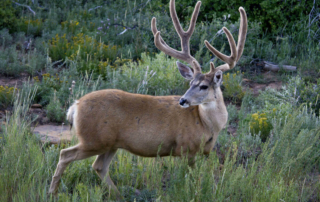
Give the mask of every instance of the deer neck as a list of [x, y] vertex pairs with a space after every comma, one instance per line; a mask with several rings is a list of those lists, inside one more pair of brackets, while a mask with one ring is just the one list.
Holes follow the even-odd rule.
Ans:
[[199, 113], [201, 120], [203, 124], [212, 135], [216, 134], [217, 135], [225, 126], [227, 122], [228, 117], [228, 113], [223, 99], [222, 93], [220, 89], [218, 89], [215, 95], [215, 100], [209, 102], [203, 103], [199, 105]]

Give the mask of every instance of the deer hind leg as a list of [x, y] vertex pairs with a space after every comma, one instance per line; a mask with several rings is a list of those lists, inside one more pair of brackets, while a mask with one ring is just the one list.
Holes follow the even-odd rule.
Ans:
[[121, 194], [120, 193], [114, 184], [109, 175], [109, 167], [112, 160], [112, 159], [116, 153], [117, 149], [113, 150], [111, 150], [103, 154], [99, 155], [98, 156], [92, 166], [103, 182], [105, 182], [115, 191], [118, 198], [121, 198]]
[[60, 154], [60, 158], [54, 175], [52, 178], [52, 180], [48, 194], [54, 194], [56, 193], [60, 182], [61, 176], [68, 165], [72, 162], [76, 160], [79, 160], [87, 158], [92, 156], [97, 155], [97, 153], [93, 151], [85, 151], [82, 149], [81, 148], [79, 143], [78, 145], [65, 149], [61, 150]]

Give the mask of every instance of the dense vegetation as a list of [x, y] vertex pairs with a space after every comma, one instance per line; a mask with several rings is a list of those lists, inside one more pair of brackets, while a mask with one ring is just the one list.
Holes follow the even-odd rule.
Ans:
[[[192, 53], [201, 64], [204, 71], [208, 70], [210, 60], [220, 64], [203, 45], [204, 38], [226, 54], [230, 53], [226, 36], [220, 31], [223, 26], [228, 27], [236, 39], [239, 25], [238, 7], [243, 6], [248, 13], [249, 27], [244, 53], [234, 70], [224, 74], [223, 92], [228, 105], [229, 118], [228, 125], [220, 134], [215, 150], [208, 157], [198, 156], [194, 170], [189, 168], [185, 158], [141, 158], [119, 150], [110, 167], [110, 175], [127, 201], [320, 201], [320, 195], [320, 121], [319, 117], [320, 51], [319, 45], [320, 9], [316, 1], [271, 0], [221, 1], [203, 1], [196, 29], [190, 43]], [[52, 145], [44, 144], [32, 133], [35, 117], [29, 114], [30, 105], [36, 103], [44, 106], [48, 119], [57, 123], [66, 123], [65, 111], [75, 100], [87, 93], [98, 89], [115, 88], [135, 93], [158, 95], [183, 94], [188, 87], [187, 83], [180, 75], [175, 65], [175, 60], [158, 51], [154, 45], [150, 25], [152, 17], [157, 17], [158, 27], [163, 37], [170, 46], [180, 50], [180, 42], [171, 22], [168, 7], [168, 1], [152, 1], [148, 0], [130, 1], [96, 0], [92, 1], [54, 0], [50, 1], [34, 0], [19, 1], [3, 0], [0, 5], [0, 78], [27, 78], [23, 85], [0, 86], [0, 110], [6, 114], [1, 120], [0, 141], [0, 201], [105, 201], [112, 200], [108, 187], [102, 183], [91, 167], [94, 158], [72, 163], [63, 175], [58, 198], [46, 195], [58, 160], [59, 151], [71, 144]], [[262, 76], [261, 61], [270, 61], [282, 65], [293, 65], [298, 67], [296, 72], [281, 71], [272, 74], [272, 79]], [[267, 89], [254, 96], [243, 82], [244, 78], [254, 83], [282, 81], [282, 90]], [[196, 1], [177, 1], [178, 14], [184, 27], [187, 27]], [[232, 134], [228, 128], [232, 128], [237, 131]], [[139, 195], [135, 194], [136, 189], [140, 191]]]

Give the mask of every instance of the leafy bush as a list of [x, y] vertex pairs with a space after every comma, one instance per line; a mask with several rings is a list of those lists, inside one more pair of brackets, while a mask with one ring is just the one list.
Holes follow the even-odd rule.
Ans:
[[64, 78], [65, 77], [61, 78], [61, 75], [57, 74], [52, 75], [50, 73], [46, 73], [42, 74], [42, 80], [40, 80], [38, 76], [32, 78], [38, 87], [38, 89], [35, 97], [35, 101], [43, 105], [48, 105], [50, 101], [51, 102], [53, 94], [57, 92], [58, 99], [59, 101], [68, 100], [64, 98], [66, 97], [64, 96], [60, 97], [61, 91], [65, 92], [64, 91], [64, 89], [69, 83], [69, 81]]
[[106, 45], [100, 41], [100, 42], [90, 36], [80, 33], [75, 36], [71, 37], [71, 41], [67, 39], [66, 34], [60, 37], [59, 37], [58, 33], [52, 40], [49, 40], [49, 55], [53, 61], [68, 59], [79, 62], [79, 73], [90, 73], [92, 72], [97, 75], [101, 75], [104, 77], [106, 73], [105, 69], [109, 64], [111, 68], [112, 67], [117, 67], [131, 60], [128, 59], [121, 59], [117, 57], [118, 53], [118, 46], [112, 45]]
[[317, 79], [316, 83], [314, 83], [307, 81], [300, 83], [302, 85], [297, 86], [297, 91], [299, 98], [299, 103], [305, 103], [309, 104], [311, 108], [315, 111], [315, 112], [319, 117], [320, 111], [320, 99], [319, 101], [320, 95], [320, 79]]
[[229, 122], [233, 122], [237, 120], [238, 118], [238, 111], [235, 105], [231, 104], [230, 103], [227, 107], [228, 114], [228, 118]]
[[19, 31], [23, 32], [29, 35], [33, 35], [34, 37], [38, 37], [42, 35], [42, 32], [44, 28], [44, 24], [42, 19], [28, 19], [25, 17], [20, 20], [20, 22], [17, 27], [19, 28]]
[[20, 62], [18, 54], [18, 51], [16, 51], [14, 46], [11, 46], [11, 47], [0, 52], [0, 73], [1, 73], [8, 76], [17, 76], [22, 72], [24, 71], [25, 67]]
[[16, 92], [17, 92], [17, 89], [13, 87], [3, 86], [1, 84], [0, 89], [0, 108], [4, 108], [4, 109], [8, 107], [9, 105], [13, 104], [13, 100]]
[[[250, 126], [250, 132], [254, 135], [260, 134], [260, 137], [262, 141], [266, 141], [267, 137], [268, 138], [273, 127], [272, 126], [270, 119], [268, 119], [266, 113], [260, 113], [258, 112], [251, 115]], [[275, 114], [275, 110], [274, 108], [274, 112]]]
[[237, 73], [231, 73], [233, 74], [228, 73], [223, 76], [223, 94], [226, 99], [230, 99], [236, 101], [241, 101], [245, 94], [244, 90], [243, 90], [241, 85], [242, 79], [242, 75], [238, 70]]
[[0, 32], [0, 38], [1, 42], [0, 45], [1, 45], [3, 49], [7, 47], [8, 45], [12, 43], [13, 37], [9, 34], [9, 30], [7, 29], [2, 29]]
[[70, 40], [67, 39], [66, 34], [60, 37], [59, 37], [58, 33], [52, 40], [49, 40], [49, 55], [53, 61], [64, 59], [67, 57], [74, 60], [80, 58], [84, 60], [88, 60], [89, 58], [93, 60], [106, 60], [108, 59], [112, 61], [116, 58], [117, 52], [117, 46], [107, 45], [101, 42], [97, 42], [94, 38], [89, 36], [82, 33], [79, 33]]
[[[292, 0], [283, 1], [275, 0], [250, 0], [246, 1], [232, 0], [228, 1], [213, 0], [209, 1], [202, 1], [201, 10], [198, 17], [199, 21], [204, 21], [206, 20], [211, 21], [217, 17], [227, 21], [228, 17], [233, 23], [239, 19], [239, 14], [238, 9], [240, 6], [244, 7], [247, 13], [249, 22], [261, 22], [262, 30], [270, 32], [276, 32], [279, 28], [290, 27], [294, 26], [296, 22], [300, 20], [308, 15], [313, 5], [313, 1], [304, 0], [300, 1]], [[187, 21], [193, 10], [196, 2], [191, 0], [185, 1], [176, 1], [176, 6], [177, 12], [183, 22]], [[163, 7], [168, 11], [168, 1], [161, 0], [163, 1], [154, 2], [156, 8], [161, 9]]]
[[17, 17], [17, 13], [13, 6], [13, 4], [11, 0], [2, 0], [0, 6], [0, 30], [5, 28], [9, 30], [12, 34], [15, 30], [16, 32], [16, 25], [19, 21]]
[[49, 104], [48, 104], [46, 108], [47, 112], [47, 117], [52, 121], [61, 123], [62, 122], [65, 120], [65, 111], [63, 109], [61, 104], [59, 100], [56, 96], [56, 92], [55, 91], [51, 99]]
[[132, 62], [128, 64], [122, 68], [123, 74], [130, 79], [134, 79], [135, 82], [137, 82], [135, 91], [134, 92], [138, 93], [156, 95], [169, 95], [184, 94], [186, 89], [188, 88], [187, 82], [185, 80], [180, 74], [176, 66], [176, 59], [170, 58], [161, 52], [161, 53], [155, 55], [155, 58], [153, 58], [144, 53], [141, 56], [141, 61], [138, 63]]
[[96, 28], [95, 23], [93, 22], [82, 22], [80, 25], [80, 22], [76, 20], [71, 20], [67, 21], [61, 22], [61, 26], [63, 30], [64, 30], [68, 33], [72, 33], [70, 34], [75, 35], [78, 33], [84, 33], [97, 31]]

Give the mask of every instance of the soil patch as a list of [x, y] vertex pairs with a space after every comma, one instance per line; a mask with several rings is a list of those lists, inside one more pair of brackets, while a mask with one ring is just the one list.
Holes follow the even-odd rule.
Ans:
[[8, 77], [1, 74], [0, 75], [0, 86], [3, 85], [1, 86], [6, 86], [19, 88], [24, 85], [23, 84], [23, 83], [28, 81], [30, 77], [29, 74], [25, 73], [21, 73], [19, 77]]
[[41, 142], [45, 143], [54, 144], [58, 144], [62, 142], [70, 142], [73, 136], [73, 132], [70, 130], [69, 126], [59, 125], [60, 126], [54, 125], [41, 125], [36, 127], [35, 126], [33, 133], [36, 135], [38, 135], [41, 141]]

